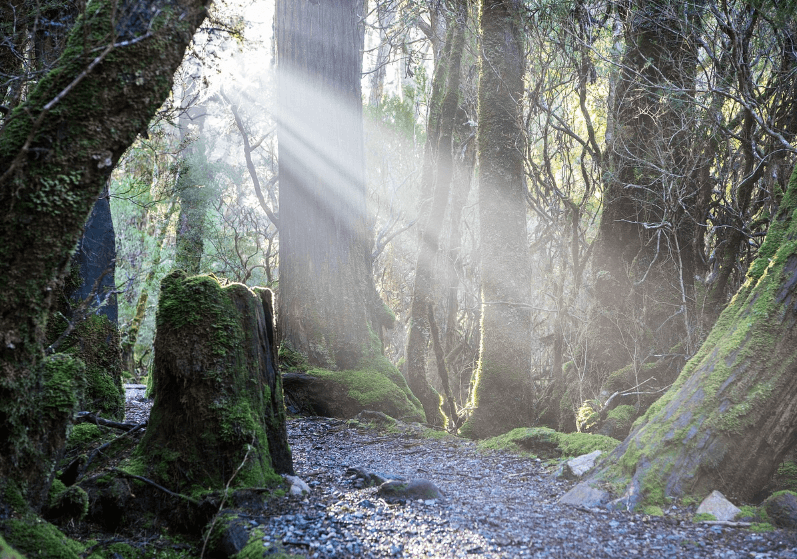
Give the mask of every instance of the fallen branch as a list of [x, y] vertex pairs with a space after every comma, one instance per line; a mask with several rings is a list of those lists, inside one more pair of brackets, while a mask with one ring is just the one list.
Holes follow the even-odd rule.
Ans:
[[109, 427], [122, 430], [128, 431], [146, 426], [146, 422], [141, 424], [127, 423], [121, 423], [99, 417], [89, 412], [78, 412], [75, 423], [81, 423], [86, 422], [93, 423], [99, 426]]
[[[114, 439], [114, 440], [104, 444], [94, 450], [87, 460], [85, 464], [81, 469], [76, 479], [80, 480], [88, 469], [94, 458], [105, 449], [111, 445], [144, 427], [146, 423], [136, 425], [131, 429]], [[72, 466], [71, 462], [67, 469]], [[79, 461], [80, 457], [75, 460]]]
[[118, 468], [111, 468], [112, 471], [121, 475], [127, 477], [141, 481], [150, 485], [172, 496], [186, 500], [194, 505], [199, 506], [200, 502], [188, 496], [173, 492], [170, 490], [145, 477], [132, 474]]
[[708, 520], [706, 521], [701, 521], [700, 524], [713, 525], [731, 527], [749, 527], [753, 524], [749, 522], [722, 521], [716, 520], [712, 521]]

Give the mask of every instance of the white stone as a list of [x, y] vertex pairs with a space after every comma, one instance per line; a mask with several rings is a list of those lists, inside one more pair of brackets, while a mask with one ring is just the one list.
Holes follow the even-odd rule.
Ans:
[[594, 467], [596, 461], [602, 454], [602, 450], [596, 450], [592, 452], [569, 460], [564, 465], [563, 473], [565, 477], [572, 478], [580, 478]]
[[732, 504], [721, 492], [715, 490], [703, 500], [697, 509], [696, 514], [704, 514], [702, 513], [712, 514], [718, 521], [731, 521], [741, 512], [739, 508]]
[[283, 476], [291, 485], [290, 494], [299, 496], [310, 493], [310, 487], [302, 479], [297, 476], [295, 476], [284, 474]]

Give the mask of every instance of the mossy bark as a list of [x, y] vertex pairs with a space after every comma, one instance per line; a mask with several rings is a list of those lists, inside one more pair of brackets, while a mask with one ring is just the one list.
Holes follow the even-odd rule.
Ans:
[[149, 424], [137, 451], [147, 475], [175, 491], [188, 492], [224, 488], [240, 466], [231, 487], [262, 487], [279, 479], [275, 473], [292, 473], [292, 461], [287, 439], [281, 379], [277, 367], [271, 290], [257, 288], [254, 292], [241, 284], [222, 286], [211, 276], [187, 276], [181, 271], [174, 271], [162, 280], [158, 313], [153, 376], [154, 401]]
[[482, 276], [481, 347], [471, 405], [476, 409], [460, 430], [464, 435], [479, 438], [492, 436], [532, 423], [531, 349], [530, 312], [524, 306], [530, 299], [530, 269], [528, 254], [522, 159], [524, 141], [521, 126], [521, 106], [525, 61], [520, 26], [520, 4], [513, 0], [484, 0], [481, 5], [480, 24], [482, 33], [481, 74], [479, 89], [478, 169]]
[[430, 325], [428, 317], [428, 307], [432, 303], [435, 280], [434, 273], [434, 261], [440, 249], [440, 238], [453, 175], [453, 134], [459, 94], [460, 73], [467, 13], [464, 3], [459, 2], [449, 22], [445, 48], [434, 74], [432, 103], [440, 106], [430, 107], [428, 125], [429, 132], [424, 155], [424, 184], [425, 196], [431, 197], [432, 201], [420, 237], [420, 246], [416, 263], [406, 353], [407, 376], [410, 388], [423, 405], [427, 422], [434, 425], [444, 425], [445, 419], [441, 411], [441, 398], [429, 382], [427, 376], [427, 357], [430, 338]]
[[[45, 401], [43, 372], [39, 365], [50, 306], [57, 282], [65, 271], [88, 214], [104, 186], [114, 164], [148, 122], [170, 91], [173, 74], [194, 31], [206, 13], [204, 3], [193, 0], [154, 2], [143, 12], [131, 4], [122, 10], [117, 2], [91, 1], [70, 35], [62, 56], [31, 90], [27, 99], [6, 118], [0, 136], [0, 248], [0, 352], [0, 478], [17, 480], [24, 488], [47, 479], [51, 465], [47, 442], [51, 423], [39, 421]], [[41, 505], [39, 493], [27, 495], [35, 506]]]
[[589, 484], [609, 484], [630, 508], [642, 502], [655, 503], [689, 494], [701, 496], [716, 488], [732, 499], [753, 501], [797, 439], [795, 402], [797, 398], [797, 169], [758, 258], [750, 268], [746, 282], [722, 314], [697, 354], [687, 364], [670, 390], [635, 423], [629, 436], [590, 477]]

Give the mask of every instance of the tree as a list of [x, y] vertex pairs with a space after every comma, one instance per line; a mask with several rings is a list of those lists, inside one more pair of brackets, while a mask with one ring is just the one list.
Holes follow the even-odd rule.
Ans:
[[453, 176], [454, 156], [453, 136], [458, 106], [459, 88], [467, 12], [466, 3], [461, 1], [452, 5], [448, 30], [443, 52], [438, 59], [432, 86], [433, 90], [428, 120], [422, 179], [425, 199], [431, 199], [420, 235], [420, 245], [416, 264], [406, 354], [408, 384], [416, 396], [423, 404], [428, 423], [441, 424], [440, 397], [427, 381], [426, 360], [430, 336], [429, 305], [433, 302], [434, 274], [434, 260], [440, 251], [440, 239]]
[[625, 48], [613, 96], [604, 172], [603, 209], [595, 257], [595, 285], [600, 316], [595, 329], [593, 362], [605, 373], [617, 371], [631, 362], [637, 367], [653, 355], [665, 354], [682, 343], [681, 353], [691, 354], [692, 315], [694, 310], [695, 233], [699, 222], [697, 198], [698, 185], [694, 178], [689, 154], [695, 122], [692, 118], [697, 58], [695, 36], [701, 15], [699, 8], [645, 0], [632, 3], [623, 19]]
[[[53, 379], [63, 380], [69, 372], [68, 360], [57, 358], [43, 365], [43, 336], [55, 286], [64, 272], [87, 217], [119, 157], [145, 127], [170, 90], [172, 76], [206, 10], [202, 3], [187, 0], [165, 3], [154, 1], [143, 11], [132, 5], [121, 10], [116, 3], [98, 2], [77, 21], [60, 58], [5, 120], [0, 135], [0, 239], [0, 288], [4, 295], [0, 304], [0, 369], [0, 479], [15, 480], [30, 504], [39, 506], [47, 495], [52, 458], [63, 443], [67, 414], [46, 412], [54, 406], [65, 413], [70, 406], [68, 392], [57, 391]], [[8, 493], [4, 491], [0, 500], [6, 501]], [[67, 399], [52, 399], [61, 394]]]
[[481, 346], [471, 404], [475, 409], [461, 430], [466, 435], [476, 437], [492, 436], [531, 423], [531, 361], [529, 299], [531, 278], [528, 257], [522, 157], [524, 144], [520, 116], [525, 58], [519, 22], [521, 4], [514, 0], [483, 0], [480, 12], [480, 23], [482, 38], [477, 144], [479, 163], [478, 171], [481, 268]]
[[686, 365], [669, 391], [651, 406], [626, 439], [601, 464], [587, 481], [590, 485], [605, 484], [615, 489], [623, 504], [631, 508], [642, 502], [662, 504], [665, 499], [691, 495], [704, 495], [717, 488], [730, 497], [749, 502], [756, 499], [797, 437], [794, 403], [797, 390], [797, 240], [797, 167], [778, 213], [757, 259], [749, 270], [745, 283], [722, 314], [699, 351]]
[[278, 100], [280, 244], [279, 327], [282, 344], [307, 356], [311, 364], [327, 368], [355, 369], [373, 337], [374, 309], [377, 305], [370, 264], [370, 242], [367, 231], [360, 76], [361, 72], [361, 33], [357, 22], [362, 5], [361, 1], [323, 2], [279, 0], [277, 4]]

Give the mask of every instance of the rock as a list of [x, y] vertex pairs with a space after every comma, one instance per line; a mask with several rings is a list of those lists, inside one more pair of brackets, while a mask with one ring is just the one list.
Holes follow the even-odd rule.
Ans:
[[290, 491], [291, 495], [299, 496], [310, 493], [310, 487], [302, 479], [297, 476], [283, 474], [283, 477], [291, 484]]
[[696, 514], [710, 514], [720, 521], [731, 521], [741, 512], [740, 509], [727, 500], [723, 494], [715, 490], [703, 500], [697, 509]]
[[782, 527], [792, 529], [797, 528], [797, 494], [790, 491], [782, 491], [774, 494], [767, 498], [762, 505], [773, 524]]
[[249, 532], [246, 525], [246, 520], [240, 517], [236, 513], [229, 511], [222, 511], [216, 518], [213, 528], [213, 536], [210, 538], [212, 555], [223, 558], [229, 558], [234, 556], [242, 550], [247, 544], [249, 537]]
[[568, 479], [577, 479], [581, 477], [594, 467], [596, 460], [604, 453], [600, 450], [596, 450], [592, 452], [566, 461], [563, 467], [563, 476]]
[[367, 472], [364, 468], [356, 467], [351, 467], [346, 470], [346, 475], [356, 480], [360, 481], [360, 483], [355, 483], [359, 488], [375, 486], [379, 486], [388, 481], [393, 480], [405, 480], [402, 476], [377, 472]]
[[580, 482], [572, 488], [559, 499], [559, 503], [569, 505], [590, 508], [601, 506], [609, 500], [610, 496], [608, 492], [598, 489], [592, 487], [585, 482]]
[[389, 500], [412, 499], [444, 499], [443, 493], [435, 484], [428, 480], [424, 479], [410, 480], [412, 481], [391, 480], [386, 482], [379, 486], [377, 494], [382, 497]]

